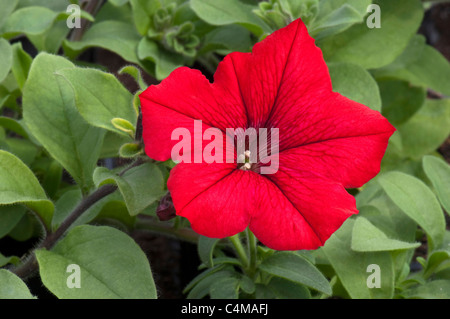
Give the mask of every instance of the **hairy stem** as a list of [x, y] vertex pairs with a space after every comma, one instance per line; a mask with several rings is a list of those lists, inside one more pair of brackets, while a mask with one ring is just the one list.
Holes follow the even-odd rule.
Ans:
[[[109, 184], [101, 187], [81, 201], [71, 214], [67, 217], [54, 233], [48, 233], [46, 237], [36, 249], [42, 249], [40, 248], [50, 249], [57, 243], [71, 226], [84, 212], [101, 199], [112, 193], [117, 189], [116, 185]], [[38, 267], [34, 251], [23, 263], [13, 270], [14, 273], [21, 278], [26, 278], [36, 270]]]
[[83, 200], [80, 203], [71, 214], [67, 217], [56, 231], [48, 235], [45, 239], [41, 244], [42, 248], [51, 249], [55, 244], [64, 234], [79, 217], [92, 206], [100, 200], [112, 193], [117, 189], [117, 185], [109, 184], [101, 187], [94, 192]]

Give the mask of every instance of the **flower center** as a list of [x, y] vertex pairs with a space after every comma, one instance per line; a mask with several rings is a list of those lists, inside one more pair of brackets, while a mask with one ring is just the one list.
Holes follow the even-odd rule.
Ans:
[[248, 149], [244, 153], [239, 155], [237, 160], [238, 168], [245, 171], [249, 170], [252, 168], [252, 164], [253, 164], [250, 159], [251, 153]]

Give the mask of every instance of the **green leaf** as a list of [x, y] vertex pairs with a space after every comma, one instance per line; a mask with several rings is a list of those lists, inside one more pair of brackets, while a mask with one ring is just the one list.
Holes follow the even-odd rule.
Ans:
[[308, 289], [304, 286], [282, 278], [277, 277], [273, 277], [269, 282], [268, 286], [277, 297], [281, 299], [308, 299], [312, 297]]
[[[111, 196], [111, 199], [105, 203], [93, 221], [100, 224], [113, 221], [115, 227], [122, 227], [126, 231], [133, 230], [136, 222], [136, 216], [130, 216], [129, 212], [123, 200], [119, 194], [115, 192], [116, 196]], [[121, 198], [119, 200], [114, 200], [113, 197]]]
[[424, 269], [423, 277], [426, 279], [433, 275], [433, 274], [450, 267], [450, 249], [444, 245], [444, 249], [448, 249], [446, 250], [436, 250], [430, 253], [425, 264]]
[[316, 19], [321, 19], [329, 14], [334, 12], [347, 5], [351, 7], [362, 16], [361, 18], [366, 15], [367, 11], [367, 7], [372, 3], [372, 0], [335, 0], [331, 1], [327, 0], [319, 0], [319, 12]]
[[120, 21], [132, 25], [133, 23], [131, 8], [131, 6], [125, 5], [120, 7], [114, 6], [110, 1], [106, 1], [101, 7], [98, 12], [95, 16], [96, 22], [97, 24], [104, 21]]
[[211, 268], [199, 275], [185, 288], [184, 292], [189, 291], [189, 292], [186, 298], [189, 299], [199, 299], [203, 298], [209, 294], [213, 284], [220, 280], [225, 279], [236, 276], [236, 273], [222, 267], [215, 268]]
[[367, 12], [367, 7], [373, 2], [370, 0], [341, 0], [327, 1], [321, 0], [319, 3], [319, 12], [309, 29], [310, 34], [317, 40], [329, 36], [342, 32], [352, 26], [353, 24], [362, 22]]
[[[61, 224], [70, 214], [81, 202], [83, 198], [82, 192], [78, 189], [74, 189], [66, 192], [61, 196], [55, 204], [55, 213], [53, 217], [52, 224], [52, 229], [56, 230]], [[98, 201], [83, 213], [83, 215], [76, 220], [72, 225], [72, 227], [89, 223], [95, 219], [101, 212], [106, 205], [111, 202], [117, 202], [123, 200], [121, 195], [115, 192]]]
[[431, 89], [446, 95], [450, 95], [450, 88], [448, 84], [450, 81], [450, 64], [442, 54], [434, 48], [426, 44], [425, 36], [420, 35], [415, 35], [410, 41], [408, 46], [402, 54], [390, 64], [374, 72], [374, 74], [377, 78], [390, 77], [404, 80], [409, 82], [413, 85], [420, 86]]
[[81, 201], [83, 197], [82, 196], [81, 190], [77, 189], [73, 189], [75, 190], [70, 190], [64, 193], [55, 203], [55, 212], [52, 221], [52, 229], [55, 230], [59, 227], [61, 223], [65, 220]]
[[115, 6], [122, 6], [126, 4], [126, 2], [127, 4], [129, 0], [109, 0], [110, 4], [111, 3]]
[[102, 159], [109, 158], [118, 157], [119, 155], [119, 150], [123, 144], [128, 143], [129, 143], [130, 139], [129, 136], [121, 135], [119, 135], [111, 131], [107, 131], [105, 135], [104, 141], [101, 150], [100, 158]]
[[13, 118], [0, 116], [0, 126], [13, 132], [25, 138], [29, 137], [22, 123], [14, 119]]
[[255, 291], [255, 284], [253, 280], [249, 277], [245, 275], [241, 275], [241, 276], [239, 279], [239, 288], [245, 293], [249, 294], [253, 294]]
[[437, 194], [440, 201], [446, 212], [450, 214], [450, 167], [448, 163], [439, 158], [432, 156], [425, 156], [423, 159], [423, 167], [426, 174], [431, 181]]
[[158, 46], [157, 43], [147, 38], [142, 38], [138, 46], [137, 52], [139, 59], [147, 63], [140, 63], [144, 67], [159, 80], [166, 78], [172, 71], [179, 67], [183, 65], [183, 59], [182, 55], [170, 52]]
[[381, 111], [381, 102], [380, 93], [376, 82], [370, 74], [370, 73], [358, 65], [349, 63], [330, 63], [328, 65], [334, 91], [338, 92], [348, 98], [365, 105], [376, 111]]
[[[95, 19], [89, 12], [82, 10], [80, 10], [80, 18], [94, 23]], [[66, 21], [72, 14], [71, 12], [63, 11], [64, 12], [59, 12], [56, 19], [57, 20], [66, 22]], [[67, 22], [66, 25], [67, 27]]]
[[20, 138], [6, 138], [5, 141], [7, 146], [6, 150], [15, 155], [28, 166], [32, 164], [36, 158], [38, 153], [38, 149], [35, 144], [34, 144], [28, 140]]
[[8, 234], [19, 222], [25, 214], [26, 209], [19, 205], [9, 205], [7, 206], [0, 206], [0, 238], [2, 238]]
[[435, 196], [429, 188], [420, 180], [412, 176], [398, 172], [390, 172], [380, 177], [379, 182], [393, 202], [407, 215], [423, 228], [425, 232], [429, 235], [431, 239], [430, 246], [431, 250], [437, 248], [442, 244], [445, 232], [445, 219], [441, 208]]
[[376, 28], [372, 29], [368, 28], [365, 21], [355, 25], [343, 32], [332, 37], [328, 37], [318, 41], [318, 45], [322, 48], [325, 60], [331, 62], [351, 62], [359, 65], [367, 69], [378, 68], [389, 64], [403, 52], [412, 36], [416, 33], [421, 24], [423, 16], [423, 9], [420, 0], [399, 0], [394, 2], [390, 0], [374, 0], [374, 4], [379, 5], [381, 10], [381, 28]]
[[128, 134], [118, 128], [111, 122], [115, 118], [119, 118], [124, 119], [131, 123], [136, 123], [137, 116], [132, 105], [132, 95], [117, 79], [114, 75], [96, 69], [82, 68], [59, 69], [56, 74], [60, 75], [69, 82], [75, 93], [75, 104], [78, 110], [85, 120], [92, 125], [98, 127], [122, 134]]
[[218, 258], [213, 258], [213, 264], [216, 265], [227, 264], [231, 265], [242, 266], [242, 264], [240, 260], [236, 258], [228, 257], [216, 257]]
[[[60, 299], [116, 299], [120, 298], [129, 299], [153, 299], [157, 297], [156, 289], [147, 257], [137, 244], [128, 236], [124, 233], [111, 227], [83, 225], [72, 229], [51, 251], [43, 250], [36, 250], [36, 256], [38, 261], [41, 278], [46, 287]], [[67, 283], [71, 274], [68, 270], [68, 265], [77, 264], [80, 268], [80, 288], [68, 288]]]
[[432, 100], [428, 99], [419, 111], [412, 116], [407, 122], [397, 127], [402, 139], [402, 143], [403, 147], [402, 154], [415, 159], [421, 159], [423, 155], [429, 154], [433, 152], [442, 145], [442, 144], [450, 134], [450, 99]]
[[[392, 258], [389, 252], [356, 252], [351, 249], [352, 231], [354, 224], [354, 219], [348, 219], [328, 240], [323, 247], [323, 251], [328, 259], [348, 294], [353, 299], [389, 299], [393, 297], [394, 287], [394, 270]], [[367, 281], [371, 273], [367, 272], [368, 266], [376, 263], [380, 268], [380, 288], [368, 288]]]
[[210, 268], [214, 266], [213, 257], [214, 249], [220, 239], [216, 238], [209, 238], [204, 236], [200, 236], [198, 242], [197, 248], [200, 259], [205, 265]]
[[134, 66], [130, 65], [129, 65], [122, 68], [117, 72], [120, 74], [127, 74], [133, 77], [136, 82], [141, 90], [145, 90], [148, 86], [145, 82], [143, 78], [140, 70]]
[[258, 283], [257, 282], [255, 289], [255, 299], [274, 299], [277, 297], [274, 293], [268, 286]]
[[12, 49], [13, 47], [13, 54], [12, 71], [20, 89], [23, 89], [24, 84], [27, 78], [28, 74], [32, 61], [31, 56], [23, 50], [20, 42], [13, 44]]
[[[42, 235], [42, 227], [34, 216], [27, 212], [10, 232], [8, 236], [17, 241], [23, 242], [28, 240], [35, 235], [39, 235], [38, 236]], [[38, 228], [38, 232], [36, 234], [36, 228]]]
[[264, 33], [271, 33], [269, 26], [260, 19], [257, 15], [252, 12], [253, 7], [236, 0], [191, 0], [190, 3], [191, 7], [198, 16], [203, 20], [212, 25], [219, 25], [240, 24], [259, 37]]
[[239, 285], [240, 283], [238, 277], [226, 277], [213, 282], [210, 288], [210, 293], [211, 299], [238, 299]]
[[412, 299], [450, 299], [450, 280], [435, 280], [422, 285], [418, 286], [405, 291], [400, 294], [405, 298]]
[[353, 251], [363, 252], [386, 251], [398, 250], [413, 249], [419, 247], [421, 243], [410, 243], [390, 238], [365, 218], [360, 216], [356, 220], [353, 227], [351, 247]]
[[8, 41], [2, 38], [0, 38], [0, 82], [1, 82], [5, 79], [9, 72], [11, 68], [13, 59], [13, 51]]
[[6, 265], [11, 264], [18, 265], [20, 262], [20, 258], [16, 256], [4, 257], [0, 252], [0, 267], [2, 267]]
[[0, 12], [2, 13], [0, 16], [0, 30], [5, 22], [9, 17], [16, 7], [19, 0], [0, 0]]
[[276, 253], [263, 260], [259, 267], [263, 271], [275, 276], [286, 279], [298, 284], [302, 284], [328, 295], [331, 295], [332, 291], [328, 281], [316, 267], [303, 257], [297, 254], [289, 252], [276, 252]]
[[97, 186], [98, 186], [108, 183], [113, 183], [117, 185], [125, 201], [131, 216], [134, 216], [140, 213], [158, 199], [164, 194], [164, 180], [161, 171], [153, 163], [146, 163], [139, 166], [132, 168], [121, 176], [117, 175], [105, 168], [101, 167], [97, 168], [94, 173], [94, 180]]
[[140, 155], [144, 152], [143, 147], [141, 143], [135, 143], [137, 142], [133, 143], [126, 143], [121, 146], [119, 150], [119, 156], [123, 158], [132, 158], [136, 157]]
[[24, 33], [28, 35], [38, 35], [43, 33], [50, 29], [54, 21], [58, 14], [55, 12], [47, 8], [39, 6], [31, 6], [29, 7], [21, 8], [13, 12], [8, 18], [5, 23], [3, 27], [3, 33], [13, 34], [16, 33]]
[[21, 279], [11, 272], [4, 269], [0, 269], [0, 283], [1, 281], [0, 290], [0, 299], [35, 299], [30, 292], [27, 286]]
[[28, 38], [36, 48], [39, 51], [44, 51], [49, 53], [58, 54], [60, 48], [63, 41], [67, 36], [71, 30], [67, 26], [66, 21], [60, 21], [56, 18], [54, 23], [51, 28], [43, 33], [39, 34], [28, 34], [27, 36]]
[[128, 134], [131, 138], [134, 138], [135, 132], [136, 129], [134, 125], [127, 120], [120, 118], [115, 118], [111, 119], [111, 124], [117, 129]]
[[0, 109], [9, 101], [13, 100], [12, 94], [11, 93], [5, 86], [1, 85], [0, 86]]
[[25, 7], [36, 6], [45, 7], [54, 11], [61, 11], [66, 10], [68, 4], [70, 4], [71, 0], [20, 0], [17, 9]]
[[139, 33], [143, 36], [145, 36], [151, 26], [152, 21], [152, 17], [159, 8], [161, 8], [161, 4], [159, 0], [148, 1], [146, 0], [129, 0], [132, 8], [134, 23]]
[[116, 53], [127, 61], [137, 63], [139, 62], [136, 53], [136, 48], [140, 38], [133, 25], [119, 21], [103, 21], [98, 23], [94, 23], [93, 26], [89, 28], [80, 41], [72, 41], [64, 40], [63, 45], [64, 51], [70, 58], [74, 58], [86, 49], [93, 47], [99, 47]]
[[92, 174], [98, 159], [105, 131], [91, 126], [81, 117], [76, 108], [72, 89], [68, 83], [59, 76], [54, 76], [55, 72], [61, 69], [75, 67], [72, 63], [62, 57], [41, 53], [33, 61], [28, 78], [23, 90], [23, 117], [26, 125], [35, 138], [41, 143], [50, 154], [54, 158], [68, 171], [85, 192], [92, 186]]
[[55, 160], [54, 160], [50, 162], [50, 163], [47, 170], [43, 180], [42, 185], [44, 188], [49, 197], [52, 198], [56, 195], [60, 187], [62, 180], [63, 173], [63, 169], [61, 165]]
[[226, 266], [222, 264], [221, 265], [217, 265], [202, 272], [189, 282], [189, 284], [184, 288], [183, 292], [184, 294], [191, 290], [192, 289], [198, 284], [206, 278], [214, 273], [224, 271], [224, 270]]
[[383, 105], [382, 114], [395, 126], [402, 124], [412, 117], [424, 104], [426, 97], [426, 91], [420, 87], [415, 87], [406, 82], [393, 79], [386, 79], [378, 81]]
[[47, 197], [39, 182], [33, 173], [25, 164], [12, 154], [8, 152], [0, 150], [0, 205], [5, 205], [18, 203], [22, 203], [34, 211], [40, 216], [47, 227], [49, 228], [51, 221], [54, 209], [53, 203], [47, 199]]
[[199, 52], [200, 55], [211, 51], [215, 51], [219, 53], [224, 55], [236, 51], [242, 52], [246, 52], [252, 47], [251, 35], [249, 31], [243, 27], [239, 25], [228, 25], [213, 29], [211, 32], [206, 34], [202, 43], [202, 46]]

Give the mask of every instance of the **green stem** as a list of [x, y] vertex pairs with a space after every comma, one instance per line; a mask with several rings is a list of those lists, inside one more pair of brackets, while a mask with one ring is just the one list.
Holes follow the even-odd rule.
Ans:
[[249, 252], [250, 259], [249, 266], [249, 271], [251, 276], [254, 276], [256, 272], [257, 268], [257, 239], [250, 229], [247, 229], [247, 237]]
[[245, 250], [239, 237], [239, 234], [236, 234], [236, 235], [229, 237], [228, 238], [233, 245], [237, 254], [241, 261], [245, 269], [247, 269], [249, 266], [249, 260]]
[[143, 217], [145, 216], [140, 216], [136, 223], [135, 228], [138, 229], [147, 230], [151, 232], [182, 240], [188, 242], [196, 244], [198, 240], [199, 235], [192, 230], [187, 228], [175, 228], [174, 225], [166, 223], [156, 221], [151, 218]]

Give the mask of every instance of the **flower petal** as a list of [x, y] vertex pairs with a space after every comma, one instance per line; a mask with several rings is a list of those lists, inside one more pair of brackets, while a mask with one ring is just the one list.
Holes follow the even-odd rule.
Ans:
[[171, 141], [171, 134], [175, 128], [187, 128], [193, 135], [193, 120], [201, 120], [204, 126], [203, 131], [209, 127], [218, 128], [224, 132], [226, 128], [233, 128], [246, 127], [247, 122], [246, 113], [240, 94], [234, 68], [230, 59], [225, 58], [220, 64], [215, 75], [215, 83], [210, 83], [200, 71], [185, 67], [181, 67], [173, 71], [170, 76], [157, 85], [151, 86], [140, 95], [143, 118], [143, 135], [147, 156], [157, 160], [166, 160], [170, 158], [171, 149], [176, 142]]
[[276, 174], [267, 175], [266, 190], [261, 191], [259, 209], [253, 212], [250, 224], [250, 228], [258, 239], [264, 244], [272, 249], [283, 250], [315, 249], [323, 245], [328, 238], [337, 230], [348, 217], [357, 212], [354, 197], [347, 193], [341, 184], [327, 180], [307, 172], [292, 171], [288, 169], [281, 168]]
[[254, 187], [251, 173], [235, 169], [235, 164], [217, 164], [179, 164], [172, 169], [168, 182], [168, 188], [170, 192], [178, 215], [185, 217], [190, 221], [192, 229], [202, 235], [215, 238], [221, 238], [234, 235], [246, 229], [250, 219], [249, 213], [252, 209], [249, 193]]
[[[329, 110], [304, 116], [304, 122], [299, 121], [298, 125], [303, 127], [302, 131], [294, 135], [281, 129], [285, 134], [279, 146], [282, 150], [278, 156], [283, 160], [283, 165], [292, 169], [308, 170], [324, 177], [343, 184], [344, 188], [352, 188], [361, 186], [377, 175], [380, 170], [380, 164], [386, 150], [390, 136], [394, 133], [395, 129], [380, 113], [348, 99], [336, 93], [322, 108]], [[309, 117], [311, 121], [305, 120]], [[312, 109], [309, 113], [313, 113]]]
[[249, 126], [255, 128], [266, 127], [267, 121], [276, 112], [278, 116], [287, 115], [292, 107], [296, 107], [296, 103], [303, 103], [303, 98], [308, 104], [308, 99], [331, 91], [331, 81], [327, 67], [323, 59], [322, 52], [314, 43], [314, 39], [310, 37], [304, 24], [301, 20], [297, 19], [286, 27], [276, 31], [254, 46], [251, 54], [245, 53], [233, 53], [229, 55], [233, 62], [244, 101], [247, 108], [249, 120]]
[[331, 92], [318, 98], [309, 105], [292, 108], [291, 112], [284, 117], [278, 120], [273, 122], [273, 126], [279, 128], [280, 132], [280, 151], [309, 144], [337, 139], [369, 136], [374, 135], [392, 135], [396, 129], [377, 111], [372, 110], [366, 106], [351, 100], [337, 93]]

